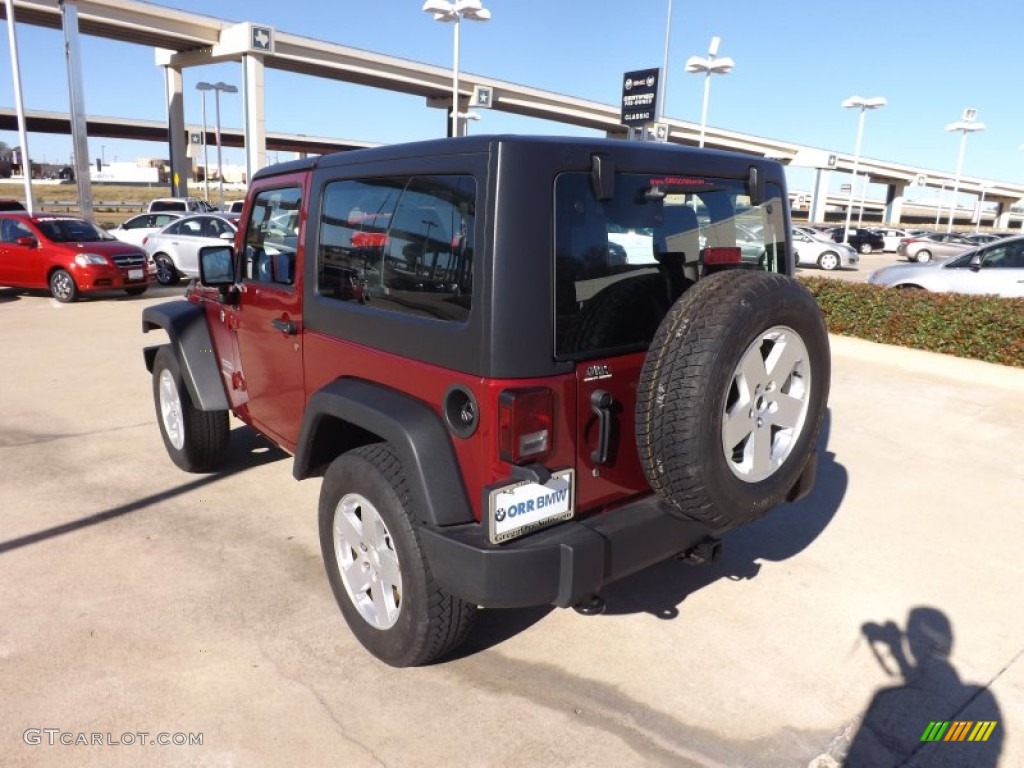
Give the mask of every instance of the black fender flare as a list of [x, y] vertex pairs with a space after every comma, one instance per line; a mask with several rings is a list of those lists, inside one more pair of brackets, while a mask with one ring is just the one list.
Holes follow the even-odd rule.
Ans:
[[[148, 307], [143, 310], [142, 321], [143, 334], [159, 327], [165, 331], [180, 364], [182, 377], [195, 407], [202, 411], [224, 411], [230, 408], [215, 351], [212, 342], [203, 307], [185, 300], [177, 300]], [[144, 354], [147, 369], [151, 372], [158, 347], [146, 347]]]
[[292, 473], [299, 481], [312, 475], [320, 462], [314, 452], [317, 435], [322, 430], [338, 429], [338, 422], [355, 426], [390, 443], [402, 465], [414, 509], [421, 517], [417, 522], [440, 526], [470, 523], [474, 521], [450, 437], [438, 415], [426, 404], [395, 390], [354, 378], [345, 378], [327, 384], [308, 399], [299, 436]]

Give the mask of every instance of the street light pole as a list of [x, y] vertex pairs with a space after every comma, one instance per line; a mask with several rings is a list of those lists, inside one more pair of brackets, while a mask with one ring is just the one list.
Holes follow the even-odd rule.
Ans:
[[952, 132], [958, 131], [962, 133], [961, 138], [956, 172], [954, 180], [953, 191], [949, 217], [947, 225], [947, 233], [951, 232], [957, 204], [957, 196], [966, 146], [966, 140], [969, 133], [984, 130], [986, 126], [982, 123], [976, 121], [977, 109], [968, 108], [963, 111], [962, 120], [949, 124], [945, 129]]
[[984, 207], [986, 192], [993, 184], [986, 182], [981, 184], [981, 192], [978, 207], [978, 218], [976, 222], [975, 231], [976, 235], [979, 232], [984, 213]]
[[856, 95], [845, 100], [840, 105], [845, 108], [856, 108], [860, 110], [856, 137], [854, 158], [844, 231], [844, 243], [849, 244], [850, 227], [852, 215], [853, 198], [859, 164], [866, 110], [879, 108], [887, 104], [887, 100], [883, 97], [862, 98]]
[[219, 98], [221, 92], [228, 93], [238, 93], [238, 87], [222, 82], [218, 82], [213, 84], [202, 82], [197, 84], [197, 89], [204, 91], [213, 90], [215, 94], [215, 137], [217, 153], [217, 159], [219, 190], [219, 207], [223, 208], [224, 200], [222, 150]]
[[491, 17], [490, 10], [483, 8], [481, 0], [426, 0], [422, 7], [422, 11], [433, 14], [434, 20], [445, 23], [452, 22], [454, 26], [453, 78], [452, 93], [451, 136], [456, 137], [460, 136], [459, 76], [460, 21], [464, 18], [476, 21], [488, 21]]
[[943, 198], [946, 181], [945, 179], [940, 182], [940, 192], [937, 204], [937, 210], [935, 222], [935, 227], [938, 228], [940, 222], [943, 203]]
[[692, 56], [686, 60], [685, 71], [689, 73], [704, 73], [705, 77], [698, 147], [704, 147], [710, 87], [711, 74], [728, 74], [736, 65], [730, 57], [717, 57], [721, 38], [714, 35], [709, 43], [708, 57]]
[[201, 92], [202, 102], [202, 124], [203, 128], [202, 135], [203, 156], [204, 164], [204, 193], [205, 199], [208, 203], [210, 198], [209, 185], [209, 169], [208, 150], [207, 131], [206, 92], [212, 89], [212, 85], [208, 83], [202, 82], [197, 84], [196, 88]]
[[657, 113], [657, 118], [660, 122], [665, 113], [665, 103], [669, 62], [670, 37], [672, 13], [672, 0], [668, 0], [667, 5], [667, 16], [665, 34], [663, 68], [659, 75], [659, 79]]

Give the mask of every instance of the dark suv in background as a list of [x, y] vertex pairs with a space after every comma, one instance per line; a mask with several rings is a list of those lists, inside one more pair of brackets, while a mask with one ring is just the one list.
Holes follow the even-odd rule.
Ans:
[[[874, 251], [884, 251], [885, 242], [882, 234], [874, 230], [863, 228], [851, 228], [848, 243], [861, 254], [868, 254]], [[845, 227], [839, 226], [828, 231], [833, 240], [838, 243], [847, 242], [845, 235]]]

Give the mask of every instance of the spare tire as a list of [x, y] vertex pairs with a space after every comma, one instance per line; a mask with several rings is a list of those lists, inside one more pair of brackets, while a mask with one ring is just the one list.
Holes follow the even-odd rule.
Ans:
[[643, 470], [652, 487], [677, 515], [724, 528], [752, 521], [785, 499], [798, 480], [815, 450], [830, 385], [830, 349], [822, 313], [811, 294], [792, 278], [767, 272], [732, 269], [706, 277], [682, 295], [665, 316], [651, 344], [639, 381], [636, 403], [636, 440]]

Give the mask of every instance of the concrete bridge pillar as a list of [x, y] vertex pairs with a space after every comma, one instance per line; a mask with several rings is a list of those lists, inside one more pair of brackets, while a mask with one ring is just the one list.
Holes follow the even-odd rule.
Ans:
[[184, 116], [182, 73], [180, 67], [165, 65], [165, 85], [167, 104], [171, 182], [171, 196], [187, 196], [190, 173], [190, 163], [186, 150], [186, 132]]
[[901, 222], [902, 210], [906, 187], [906, 183], [896, 183], [887, 185], [886, 200], [886, 204], [883, 221], [889, 225], [897, 225]]

